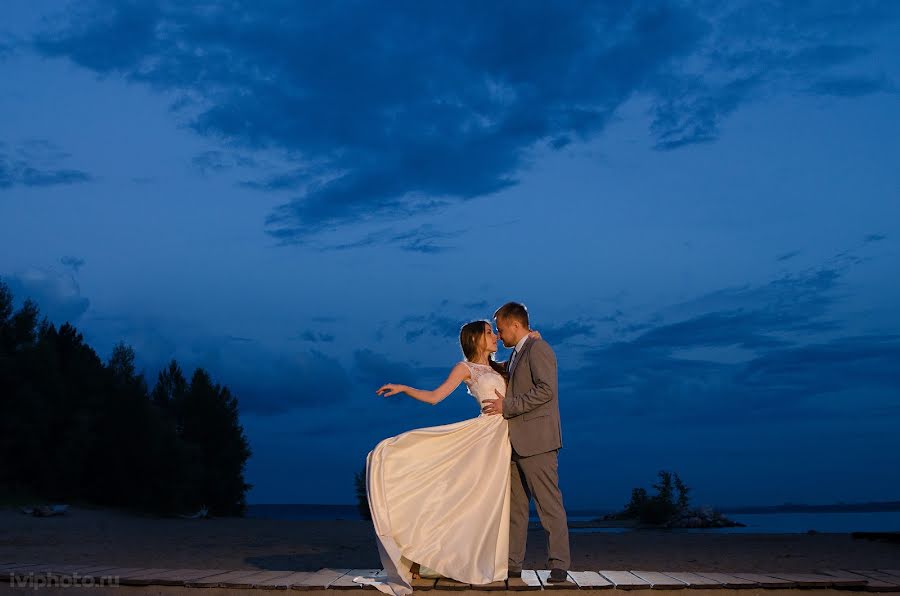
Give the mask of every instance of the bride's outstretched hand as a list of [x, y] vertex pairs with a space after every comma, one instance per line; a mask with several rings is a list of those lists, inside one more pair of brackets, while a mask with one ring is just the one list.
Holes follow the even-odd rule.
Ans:
[[405, 386], [396, 384], [385, 384], [376, 391], [377, 394], [386, 397], [392, 396], [399, 393], [403, 392]]
[[541, 339], [542, 337], [539, 331], [535, 330], [533, 330], [529, 332], [529, 336], [536, 339]]

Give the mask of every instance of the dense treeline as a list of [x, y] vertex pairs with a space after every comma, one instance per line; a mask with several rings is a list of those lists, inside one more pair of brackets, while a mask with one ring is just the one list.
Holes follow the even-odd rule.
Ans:
[[56, 329], [46, 318], [39, 322], [39, 309], [29, 298], [16, 313], [8, 286], [0, 281], [0, 494], [29, 496], [59, 502], [72, 501], [125, 508], [162, 514], [193, 512], [206, 505], [211, 515], [244, 515], [246, 507], [245, 492], [252, 486], [244, 482], [244, 466], [251, 453], [238, 418], [238, 404], [227, 388], [214, 383], [207, 372], [198, 368], [188, 382], [174, 359], [159, 375], [151, 392], [142, 374], [136, 373], [134, 349], [119, 343], [105, 364], [69, 322]]

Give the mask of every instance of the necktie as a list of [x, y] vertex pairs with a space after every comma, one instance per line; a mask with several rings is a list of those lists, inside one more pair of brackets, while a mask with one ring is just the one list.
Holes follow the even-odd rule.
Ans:
[[517, 351], [514, 347], [514, 349], [510, 357], [509, 365], [510, 371], [512, 367], [514, 362], [517, 355]]

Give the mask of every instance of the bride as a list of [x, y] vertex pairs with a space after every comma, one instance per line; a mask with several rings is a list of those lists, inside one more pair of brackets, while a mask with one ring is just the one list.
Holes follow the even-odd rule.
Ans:
[[[509, 443], [507, 422], [502, 416], [482, 414], [476, 417], [452, 424], [412, 430], [381, 441], [367, 456], [367, 492], [384, 573], [371, 577], [357, 577], [354, 581], [373, 585], [386, 594], [405, 596], [412, 592], [411, 580], [422, 575], [451, 578], [464, 583], [484, 584], [507, 579], [509, 525], [511, 448]], [[396, 384], [385, 384], [376, 393], [386, 397], [401, 393], [432, 405], [439, 403], [464, 382], [481, 409], [481, 400], [496, 399], [495, 390], [505, 393], [507, 375], [504, 364], [494, 361], [492, 356], [497, 350], [497, 337], [489, 321], [477, 320], [461, 327], [459, 340], [465, 359], [454, 366], [446, 380], [436, 389], [429, 391]]]

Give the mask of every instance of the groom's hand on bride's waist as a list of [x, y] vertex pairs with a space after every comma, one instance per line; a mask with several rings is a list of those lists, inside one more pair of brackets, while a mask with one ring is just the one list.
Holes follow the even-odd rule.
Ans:
[[503, 414], [503, 400], [505, 396], [495, 389], [495, 393], [498, 397], [498, 399], [490, 399], [482, 401], [482, 411], [486, 414], [492, 415]]

